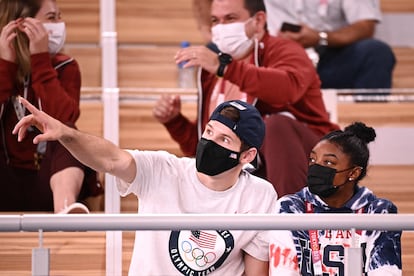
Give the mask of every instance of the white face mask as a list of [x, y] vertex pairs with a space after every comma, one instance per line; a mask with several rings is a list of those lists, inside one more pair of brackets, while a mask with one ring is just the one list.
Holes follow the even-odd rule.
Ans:
[[212, 34], [212, 40], [222, 52], [226, 53], [230, 55], [235, 59], [239, 59], [243, 57], [252, 49], [253, 45], [253, 40], [247, 37], [245, 30], [245, 25], [251, 18], [244, 22], [238, 22], [226, 24], [218, 24], [211, 28]]
[[66, 36], [66, 31], [65, 24], [64, 22], [60, 22], [58, 23], [43, 23], [43, 25], [48, 32], [49, 34], [49, 41], [48, 46], [50, 55], [51, 54], [56, 54], [60, 51], [61, 51], [64, 45]]

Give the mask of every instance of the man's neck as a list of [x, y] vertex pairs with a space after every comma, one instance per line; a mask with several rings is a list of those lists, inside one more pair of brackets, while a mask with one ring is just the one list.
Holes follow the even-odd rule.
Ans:
[[240, 173], [241, 169], [239, 168], [234, 168], [228, 171], [227, 171], [215, 176], [209, 176], [205, 174], [197, 172], [197, 177], [201, 183], [209, 189], [216, 191], [224, 191], [229, 189], [237, 183]]

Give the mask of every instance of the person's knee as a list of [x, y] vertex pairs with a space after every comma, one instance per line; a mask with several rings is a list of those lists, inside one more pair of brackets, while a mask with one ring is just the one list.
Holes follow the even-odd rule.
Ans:
[[267, 117], [266, 117], [265, 121], [266, 129], [267, 131], [270, 127], [273, 131], [278, 130], [276, 131], [281, 131], [292, 128], [292, 124], [295, 120], [294, 116], [292, 114], [288, 113], [281, 113], [277, 114], [273, 114]]
[[304, 126], [293, 117], [293, 115], [285, 114], [273, 114], [265, 119], [266, 130], [265, 139], [265, 143], [267, 148], [276, 149], [283, 151], [286, 149], [287, 145], [293, 145], [297, 146], [301, 143], [302, 137], [302, 131]]
[[355, 50], [360, 53], [361, 56], [364, 56], [371, 60], [375, 60], [379, 65], [391, 68], [393, 68], [396, 62], [395, 56], [391, 48], [388, 44], [376, 39], [365, 39], [355, 43]]

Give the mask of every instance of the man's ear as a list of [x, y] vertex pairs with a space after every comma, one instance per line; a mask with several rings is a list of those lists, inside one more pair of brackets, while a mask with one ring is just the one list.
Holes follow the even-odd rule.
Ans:
[[[265, 12], [263, 11], [259, 11], [255, 14], [255, 18], [257, 26], [256, 32], [261, 32], [265, 29], [267, 17]], [[288, 1], [290, 0], [286, 0]]]
[[257, 149], [253, 147], [241, 153], [240, 159], [240, 163], [244, 165], [245, 164], [247, 164], [253, 161], [255, 158], [257, 154]]

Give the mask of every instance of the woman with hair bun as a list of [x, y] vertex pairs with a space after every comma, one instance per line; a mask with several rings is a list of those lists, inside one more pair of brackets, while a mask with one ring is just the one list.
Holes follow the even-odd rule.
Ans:
[[[375, 140], [376, 134], [374, 129], [360, 122], [356, 122], [341, 130], [332, 132], [323, 137], [310, 153], [307, 186], [295, 194], [282, 197], [277, 202], [277, 213], [365, 213], [376, 214], [397, 213], [397, 207], [389, 200], [378, 198], [368, 188], [357, 185], [365, 177], [370, 153], [367, 144]], [[323, 229], [319, 230], [272, 231], [269, 250], [270, 275], [344, 275], [344, 248], [354, 244], [363, 249], [363, 275], [402, 275], [401, 250], [401, 231], [374, 231], [358, 230], [354, 232], [347, 229], [340, 230]]]

